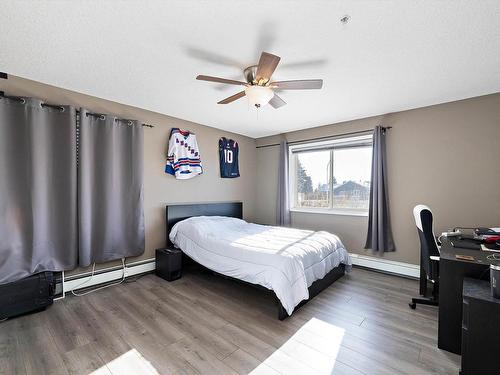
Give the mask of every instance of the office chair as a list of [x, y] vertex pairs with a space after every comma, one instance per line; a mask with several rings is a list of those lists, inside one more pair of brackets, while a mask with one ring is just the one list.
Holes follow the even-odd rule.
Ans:
[[[416, 309], [416, 304], [421, 304], [438, 306], [439, 284], [439, 269], [440, 249], [433, 231], [433, 216], [431, 210], [426, 205], [417, 205], [413, 210], [414, 219], [416, 224], [421, 246], [420, 275], [420, 292], [421, 298], [413, 298], [409, 305], [412, 309]], [[428, 280], [433, 284], [433, 288], [431, 297], [427, 297]]]

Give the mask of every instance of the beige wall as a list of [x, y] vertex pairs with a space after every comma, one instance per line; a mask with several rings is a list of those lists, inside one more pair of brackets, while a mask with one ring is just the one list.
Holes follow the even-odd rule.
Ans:
[[[497, 169], [500, 158], [500, 93], [477, 98], [288, 133], [283, 136], [290, 141], [368, 129], [378, 124], [394, 127], [388, 132], [387, 144], [390, 198], [394, 234], [397, 252], [384, 254], [384, 258], [417, 264], [419, 257], [418, 241], [411, 213], [413, 206], [418, 203], [428, 204], [435, 212], [436, 232], [458, 225], [500, 226], [500, 174]], [[11, 76], [8, 80], [0, 80], [0, 89], [8, 94], [38, 97], [52, 103], [87, 107], [93, 111], [110, 113], [154, 124], [155, 128], [145, 130], [145, 196], [146, 252], [137, 260], [154, 257], [154, 249], [163, 246], [165, 240], [164, 207], [167, 203], [240, 200], [244, 202], [244, 215], [247, 220], [274, 225], [278, 161], [278, 147], [255, 149], [255, 140], [250, 138], [144, 110]], [[192, 130], [197, 134], [206, 174], [187, 181], [178, 181], [163, 172], [168, 135], [172, 126]], [[363, 247], [366, 234], [367, 217], [293, 213], [292, 224], [296, 227], [327, 230], [338, 234], [352, 253], [369, 254]], [[237, 140], [240, 145], [240, 169], [242, 177], [235, 179], [220, 179], [218, 169], [217, 139], [223, 135]], [[257, 139], [257, 145], [276, 143], [280, 136]]]
[[[41, 98], [50, 103], [82, 106], [96, 112], [110, 113], [127, 118], [131, 118], [155, 125], [155, 129], [145, 128], [144, 134], [145, 150], [145, 173], [144, 177], [145, 203], [146, 251], [142, 257], [128, 259], [130, 261], [154, 257], [154, 250], [165, 245], [165, 205], [176, 202], [243, 201], [245, 219], [254, 220], [256, 216], [256, 199], [255, 190], [256, 168], [256, 156], [255, 141], [250, 138], [175, 118], [97, 98], [16, 77], [10, 76], [8, 80], [0, 80], [0, 90], [12, 95], [31, 96]], [[176, 180], [173, 176], [164, 174], [166, 148], [171, 127], [178, 127], [195, 132], [197, 136], [205, 174], [189, 180]], [[240, 147], [239, 164], [241, 177], [234, 179], [223, 179], [219, 178], [218, 140], [222, 135], [236, 140]]]
[[[387, 137], [387, 152], [389, 180], [389, 192], [393, 230], [397, 252], [383, 254], [386, 259], [419, 264], [419, 246], [411, 210], [418, 203], [428, 204], [434, 212], [436, 233], [454, 226], [500, 226], [500, 175], [499, 171], [500, 155], [500, 93], [491, 95], [386, 115], [309, 129], [285, 134], [286, 138], [291, 141], [344, 133], [372, 128], [376, 125], [393, 126]], [[367, 217], [360, 217], [302, 213], [293, 213], [292, 225], [296, 227], [327, 230], [338, 234], [352, 253], [371, 254], [363, 249], [367, 227]], [[275, 213], [278, 147], [258, 148], [258, 188], [257, 221], [264, 223], [274, 223]], [[256, 140], [258, 145], [274, 143], [278, 137], [269, 137]]]

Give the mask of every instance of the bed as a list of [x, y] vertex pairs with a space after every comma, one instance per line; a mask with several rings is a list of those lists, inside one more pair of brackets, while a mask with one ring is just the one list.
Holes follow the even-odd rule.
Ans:
[[289, 228], [268, 226], [250, 223], [242, 220], [242, 202], [231, 202], [229, 203], [217, 203], [170, 205], [166, 207], [167, 239], [168, 245], [180, 248], [185, 255], [195, 262], [217, 274], [244, 282], [268, 291], [274, 294], [278, 303], [278, 318], [282, 320], [291, 315], [293, 311], [316, 295], [350, 270], [351, 260], [344, 246], [338, 237], [327, 232], [316, 232]]

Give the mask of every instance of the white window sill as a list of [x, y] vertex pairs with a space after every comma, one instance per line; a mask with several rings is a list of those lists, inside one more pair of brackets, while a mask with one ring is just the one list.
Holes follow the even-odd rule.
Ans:
[[349, 216], [353, 216], [368, 217], [368, 211], [343, 210], [335, 209], [328, 209], [310, 208], [312, 209], [304, 208], [291, 208], [290, 211], [293, 212], [303, 213], [316, 214], [339, 215]]

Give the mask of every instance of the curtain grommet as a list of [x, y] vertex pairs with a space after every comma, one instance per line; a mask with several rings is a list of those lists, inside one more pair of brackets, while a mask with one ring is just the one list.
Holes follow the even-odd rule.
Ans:
[[100, 121], [101, 120], [105, 120], [106, 118], [106, 116], [102, 114], [99, 116]]
[[24, 98], [20, 98], [21, 105], [22, 104], [26, 104], [26, 99]]
[[132, 121], [128, 120], [128, 126], [131, 126], [132, 125]]

